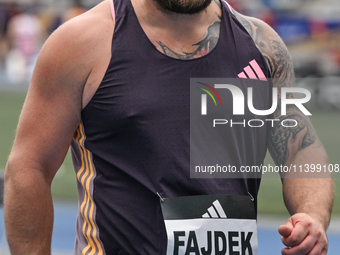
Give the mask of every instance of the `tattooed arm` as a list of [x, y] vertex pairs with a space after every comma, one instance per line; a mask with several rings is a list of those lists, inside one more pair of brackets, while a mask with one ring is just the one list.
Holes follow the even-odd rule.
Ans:
[[[333, 182], [324, 172], [322, 178], [293, 178], [297, 176], [290, 176], [282, 175], [283, 192], [284, 200], [288, 210], [293, 215], [284, 225], [280, 226], [279, 231], [282, 236], [283, 243], [289, 248], [282, 249], [282, 254], [292, 255], [299, 254], [320, 254], [324, 255], [327, 253], [328, 245], [327, 237], [325, 232], [329, 223], [333, 199]], [[327, 165], [327, 156], [308, 118], [294, 106], [290, 106], [287, 110], [286, 115], [282, 115], [279, 106], [273, 117], [279, 120], [270, 131], [269, 140], [269, 150], [273, 159], [277, 165], [306, 165], [316, 164]], [[244, 16], [235, 12], [235, 14], [238, 19], [252, 37], [256, 45], [264, 57], [271, 71], [274, 86], [278, 88], [293, 86], [295, 78], [292, 63], [288, 51], [286, 47], [278, 35], [265, 23], [257, 19]], [[292, 119], [299, 123], [294, 127], [283, 127], [280, 121]], [[278, 101], [280, 105], [281, 97], [281, 93], [278, 93]], [[289, 97], [293, 99], [297, 95], [290, 94]]]

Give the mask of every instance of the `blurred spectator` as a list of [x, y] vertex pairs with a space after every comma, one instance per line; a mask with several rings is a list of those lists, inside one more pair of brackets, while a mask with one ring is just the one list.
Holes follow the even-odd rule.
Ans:
[[244, 13], [244, 7], [239, 1], [235, 0], [230, 0], [232, 1], [228, 1], [228, 2], [235, 10], [239, 12]]
[[329, 30], [325, 21], [325, 20], [318, 18], [311, 18], [309, 21], [309, 26], [312, 36], [316, 37], [321, 35], [322, 36], [327, 33], [329, 32]]
[[5, 4], [0, 4], [0, 67], [2, 67], [6, 55], [8, 50], [8, 44], [6, 39], [7, 21], [7, 9]]
[[276, 19], [274, 12], [270, 9], [268, 9], [266, 8], [259, 16], [259, 18], [265, 22], [273, 28], [275, 29], [276, 27], [277, 22]]
[[23, 12], [14, 16], [9, 20], [8, 29], [8, 37], [11, 47], [6, 60], [6, 71], [9, 78], [11, 82], [16, 83], [26, 82], [30, 79], [36, 59], [42, 43], [42, 26], [40, 21], [38, 17], [33, 13]]
[[4, 65], [7, 54], [9, 50], [9, 42], [7, 37], [8, 25], [10, 19], [14, 16], [19, 13], [19, 9], [18, 5], [12, 2], [9, 2], [5, 3], [0, 3], [0, 68], [4, 69]]
[[82, 7], [81, 0], [74, 0], [73, 3], [66, 13], [63, 18], [63, 22], [67, 22], [66, 21], [75, 17], [85, 12], [86, 10]]

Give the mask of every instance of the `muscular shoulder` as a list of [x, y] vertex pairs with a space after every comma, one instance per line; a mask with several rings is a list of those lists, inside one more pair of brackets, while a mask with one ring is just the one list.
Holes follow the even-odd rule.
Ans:
[[282, 40], [278, 34], [267, 24], [261, 20], [253, 17], [246, 16], [234, 11], [235, 15], [240, 22], [248, 32], [253, 39], [257, 47], [264, 57], [265, 58], [273, 78], [281, 80], [282, 84], [276, 84], [280, 86], [287, 86], [287, 80], [291, 85], [294, 79], [294, 75], [292, 62], [287, 48]]
[[111, 32], [113, 29], [113, 24], [108, 1], [104, 1], [89, 11], [70, 20], [58, 28], [49, 38], [43, 48], [52, 48], [55, 57], [61, 57], [66, 56], [71, 62], [75, 62], [78, 60], [83, 60], [91, 56], [91, 54], [97, 50], [100, 50], [100, 44], [111, 36]]
[[62, 89], [68, 93], [76, 95], [77, 99], [81, 101], [84, 97], [84, 91], [88, 92], [88, 87], [94, 87], [98, 82], [103, 74], [98, 70], [104, 70], [110, 58], [111, 42], [114, 26], [110, 12], [109, 1], [104, 1], [92, 9], [85, 13], [70, 20], [61, 26], [48, 38], [40, 52], [32, 79], [31, 85], [38, 88], [42, 89], [42, 87], [57, 88]]

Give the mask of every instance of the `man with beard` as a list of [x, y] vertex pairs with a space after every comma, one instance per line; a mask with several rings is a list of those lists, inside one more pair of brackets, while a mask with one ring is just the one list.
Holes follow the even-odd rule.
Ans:
[[[5, 200], [5, 220], [7, 237], [12, 254], [50, 254], [53, 219], [53, 209], [50, 189], [51, 183], [71, 144], [79, 195], [79, 208], [75, 254], [165, 254], [173, 245], [173, 254], [238, 254], [236, 245], [241, 253], [256, 254], [256, 249], [252, 250], [252, 230], [228, 231], [207, 231], [205, 237], [207, 247], [203, 247], [198, 231], [175, 231], [171, 241], [164, 222], [169, 215], [163, 207], [168, 207], [167, 198], [174, 198], [175, 209], [181, 206], [181, 199], [189, 197], [190, 207], [184, 211], [189, 214], [202, 204], [206, 196], [227, 196], [226, 201], [243, 201], [220, 206], [220, 197], [202, 212], [200, 218], [231, 218], [228, 210], [229, 206], [244, 224], [248, 218], [247, 211], [256, 211], [256, 200], [260, 180], [251, 178], [225, 179], [191, 179], [189, 170], [190, 154], [190, 125], [189, 84], [192, 77], [214, 78], [219, 77], [260, 79], [275, 78], [273, 86], [278, 88], [291, 86], [294, 82], [293, 67], [286, 48], [276, 33], [262, 21], [236, 13], [226, 2], [202, 0], [106, 0], [86, 13], [69, 21], [52, 34], [41, 51], [19, 122], [15, 142], [6, 167]], [[285, 129], [275, 121], [270, 129], [254, 129], [225, 134], [230, 152], [225, 155], [231, 163], [242, 165], [261, 165], [267, 148], [266, 139], [272, 156], [278, 165], [327, 164], [326, 155], [308, 119], [297, 109], [290, 107], [285, 115], [281, 115], [279, 107], [273, 116], [278, 120], [298, 120], [296, 127]], [[332, 203], [333, 184], [331, 178], [300, 179], [296, 178], [282, 178], [285, 202], [292, 217], [279, 229], [284, 245], [283, 254], [326, 254], [328, 245], [326, 234]], [[267, 104], [270, 100], [267, 94], [253, 94]]]

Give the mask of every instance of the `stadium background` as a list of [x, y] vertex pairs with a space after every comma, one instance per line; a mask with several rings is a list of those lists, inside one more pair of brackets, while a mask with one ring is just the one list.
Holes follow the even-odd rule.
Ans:
[[[312, 93], [312, 100], [307, 104], [307, 108], [312, 112], [311, 120], [319, 137], [328, 153], [331, 164], [340, 164], [340, 6], [336, 0], [231, 0], [231, 4], [242, 13], [261, 18], [271, 25], [280, 35], [287, 45], [291, 53], [297, 77], [297, 85], [309, 89]], [[35, 60], [41, 46], [46, 39], [60, 24], [90, 8], [101, 1], [95, 0], [79, 0], [75, 1], [59, 0], [0, 0], [0, 174], [3, 174], [6, 162], [14, 137], [19, 114], [28, 88], [31, 71], [34, 66]], [[274, 178], [264, 178], [259, 196], [259, 204], [260, 222], [264, 227], [272, 230], [279, 222], [288, 217], [281, 194], [281, 181], [276, 175]], [[57, 204], [56, 211], [61, 212], [61, 220], [57, 217], [55, 225], [63, 225], [62, 213], [69, 214], [73, 217], [76, 204], [76, 197], [75, 176], [69, 154], [57, 175], [52, 186], [53, 197]], [[340, 214], [340, 191], [336, 189], [333, 218], [330, 230], [338, 238], [340, 234], [339, 218]], [[340, 186], [340, 178], [338, 173], [335, 180], [336, 186]], [[274, 165], [268, 156], [265, 163]], [[0, 238], [3, 238], [3, 230], [0, 223]], [[267, 234], [266, 239], [271, 238], [272, 234]], [[281, 248], [276, 247], [277, 254]]]

